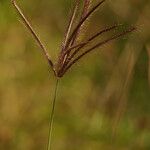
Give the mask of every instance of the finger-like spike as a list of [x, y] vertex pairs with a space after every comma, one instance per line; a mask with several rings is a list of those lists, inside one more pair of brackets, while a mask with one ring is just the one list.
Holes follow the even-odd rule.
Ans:
[[89, 17], [99, 6], [105, 2], [105, 0], [103, 0], [101, 1], [90, 10], [85, 16], [86, 17], [83, 17], [74, 30], [68, 40], [66, 44], [65, 50], [66, 49], [67, 49], [71, 41], [74, 36], [75, 35], [77, 35], [75, 34], [79, 31], [78, 30], [87, 19], [88, 17], [89, 19]]
[[[91, 0], [84, 0], [84, 4], [82, 14], [80, 20], [80, 21], [86, 16], [89, 10], [90, 6]], [[83, 24], [78, 28], [78, 32], [77, 30], [76, 33], [73, 37], [71, 41], [71, 45], [70, 43], [71, 46], [74, 45], [74, 44], [77, 40], [78, 36], [78, 34], [79, 36], [82, 31], [83, 26], [84, 28], [84, 24]]]
[[73, 24], [75, 20], [75, 18], [79, 4], [79, 0], [76, 0], [76, 3], [73, 9], [73, 12], [70, 18], [70, 20], [66, 31], [64, 43], [63, 41], [63, 51], [66, 44], [70, 34]]
[[71, 62], [70, 63], [67, 67], [66, 65], [66, 69], [65, 67], [63, 74], [64, 73], [74, 64], [80, 59], [87, 54], [97, 48], [110, 42], [116, 39], [129, 33], [137, 29], [134, 27], [131, 28], [119, 34], [117, 34], [101, 42], [97, 44], [91, 48], [87, 50], [80, 55]]
[[104, 29], [99, 31], [99, 32], [95, 34], [87, 40], [87, 41], [74, 46], [68, 49], [65, 54], [67, 54], [67, 52], [71, 51], [73, 49], [78, 48], [78, 49], [74, 51], [72, 55], [69, 57], [73, 57], [76, 53], [77, 55], [77, 51], [78, 53], [80, 49], [84, 47], [90, 42], [92, 41], [99, 36], [104, 33], [111, 31], [116, 28], [123, 25], [119, 24], [116, 24], [116, 25], [108, 27]]
[[55, 73], [52, 61], [51, 60], [47, 50], [42, 42], [32, 27], [30, 23], [23, 13], [19, 6], [17, 5], [16, 0], [12, 0], [12, 3], [15, 8], [17, 12], [20, 16], [24, 24], [30, 32], [31, 33], [33, 37], [36, 41], [40, 47], [42, 51], [48, 62], [52, 68], [54, 72]]
[[71, 31], [73, 26], [74, 21], [75, 23], [75, 18], [79, 5], [79, 0], [75, 0], [75, 5], [73, 9], [72, 15], [71, 15], [68, 26], [66, 31], [64, 40], [62, 44], [62, 49], [58, 57], [57, 68], [58, 71], [60, 67], [61, 68], [63, 60], [67, 57], [65, 53], [64, 55], [64, 53], [66, 45], [67, 42]]
[[[67, 50], [65, 54], [67, 54], [68, 56], [65, 60], [63, 64], [63, 66], [66, 66], [73, 58], [76, 54], [88, 44], [100, 35], [104, 33], [108, 32], [120, 26], [123, 26], [120, 24], [115, 24], [117, 25], [111, 26], [100, 31], [88, 39], [87, 41], [76, 45]], [[69, 57], [68, 53], [69, 54], [72, 49], [74, 49], [77, 48]]]

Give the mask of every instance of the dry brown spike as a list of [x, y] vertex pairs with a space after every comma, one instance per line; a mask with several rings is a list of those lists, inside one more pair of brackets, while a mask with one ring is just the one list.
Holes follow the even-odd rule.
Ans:
[[[133, 31], [137, 29], [134, 27], [131, 28], [119, 34], [117, 34], [101, 42], [100, 42], [94, 46], [84, 52], [76, 58], [71, 62], [68, 63], [70, 64], [64, 67], [66, 67], [62, 73], [63, 76], [64, 72], [65, 74], [67, 70], [68, 71], [70, 67], [74, 64], [84, 56], [95, 49], [108, 43], [111, 42], [111, 41], [116, 39], [122, 36], [127, 34], [128, 33], [132, 32]], [[71, 60], [73, 58], [72, 56]]]
[[53, 64], [47, 51], [47, 50], [42, 42], [35, 31], [34, 30], [29, 21], [25, 16], [19, 6], [17, 5], [16, 0], [12, 0], [12, 3], [18, 13], [22, 20], [24, 24], [30, 32], [40, 47], [43, 52], [43, 53], [47, 60], [50, 66], [53, 68]]

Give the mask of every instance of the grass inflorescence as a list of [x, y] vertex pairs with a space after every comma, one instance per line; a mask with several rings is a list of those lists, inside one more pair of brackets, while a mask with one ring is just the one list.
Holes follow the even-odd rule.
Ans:
[[[53, 122], [55, 106], [56, 97], [57, 93], [58, 82], [59, 78], [63, 77], [67, 71], [83, 57], [98, 48], [106, 44], [127, 34], [135, 30], [137, 28], [133, 27], [130, 27], [122, 32], [116, 33], [109, 37], [101, 41], [95, 42], [97, 38], [101, 36], [105, 33], [115, 31], [113, 30], [119, 29], [119, 27], [124, 25], [119, 24], [111, 25], [112, 26], [107, 26], [91, 36], [87, 38], [83, 38], [82, 41], [78, 40], [82, 34], [83, 30], [87, 30], [87, 26], [85, 25], [88, 21], [91, 16], [99, 7], [103, 5], [106, 0], [102, 0], [98, 2], [98, 3], [94, 5], [92, 1], [93, 0], [82, 0], [83, 4], [84, 5], [79, 5], [81, 4], [81, 0], [75, 0], [75, 3], [72, 12], [63, 40], [61, 47], [60, 53], [58, 54], [58, 58], [56, 62], [54, 63], [51, 58], [46, 48], [38, 36], [36, 32], [29, 21], [25, 16], [23, 12], [16, 2], [16, 0], [12, 0], [12, 3], [22, 20], [24, 24], [30, 32], [41, 49], [46, 60], [47, 60], [50, 67], [53, 71], [57, 79], [54, 98], [52, 106], [51, 118], [50, 121], [50, 127], [48, 147], [47, 149], [50, 150], [51, 148], [51, 138]], [[78, 14], [81, 14], [81, 16], [77, 17]], [[82, 6], [82, 10], [78, 8]]]

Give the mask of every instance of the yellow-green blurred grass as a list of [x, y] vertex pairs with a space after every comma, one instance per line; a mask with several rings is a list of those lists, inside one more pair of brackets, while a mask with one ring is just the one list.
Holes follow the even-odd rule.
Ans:
[[[148, 55], [147, 51], [150, 38], [150, 20], [149, 16], [150, 12], [150, 4], [148, 1], [124, 0], [116, 1], [108, 1], [103, 8], [94, 15], [90, 25], [96, 29], [115, 22], [126, 22], [130, 24], [137, 24], [138, 31], [123, 39], [106, 46], [96, 51], [91, 55], [86, 57], [69, 71], [61, 82], [57, 102], [53, 145], [53, 149], [67, 150], [98, 150], [102, 149], [107, 150], [126, 150], [133, 149], [146, 150], [150, 149], [150, 122], [149, 118], [150, 112], [150, 105], [149, 101], [150, 97], [150, 85], [148, 81]], [[50, 99], [52, 99], [55, 80], [51, 71], [49, 75], [48, 67], [40, 53], [40, 51], [26, 30], [18, 21], [14, 10], [9, 0], [1, 0], [0, 5], [0, 103], [0, 149], [5, 150], [38, 150], [46, 148], [48, 132], [48, 124], [50, 109]], [[67, 21], [67, 17], [71, 1], [63, 0], [52, 0], [32, 1], [21, 1], [20, 3], [29, 18], [32, 18], [32, 23], [43, 40], [46, 44], [54, 60], [59, 50], [61, 40]], [[116, 120], [116, 129], [112, 128]], [[123, 83], [127, 84], [125, 87]]]

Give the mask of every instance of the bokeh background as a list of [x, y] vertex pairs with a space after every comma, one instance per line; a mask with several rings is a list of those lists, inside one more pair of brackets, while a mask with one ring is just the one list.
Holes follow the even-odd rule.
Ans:
[[[150, 0], [108, 0], [92, 17], [88, 24], [89, 27], [87, 33], [95, 32], [99, 29], [115, 23], [123, 23], [129, 25], [133, 25], [137, 27], [137, 31], [98, 49], [89, 55], [85, 57], [68, 72], [60, 82], [57, 100], [57, 105], [55, 114], [54, 127], [52, 146], [53, 150], [150, 150]], [[52, 100], [56, 81], [52, 72], [48, 67], [47, 63], [42, 56], [39, 48], [28, 32], [23, 26], [19, 18], [11, 4], [10, 0], [0, 0], [0, 150], [45, 150], [47, 145], [49, 119]], [[18, 0], [21, 7], [32, 23], [37, 32], [49, 50], [54, 62], [57, 58], [64, 32], [68, 22], [69, 13], [72, 6], [73, 0]], [[96, 0], [92, 1], [96, 4]]]

